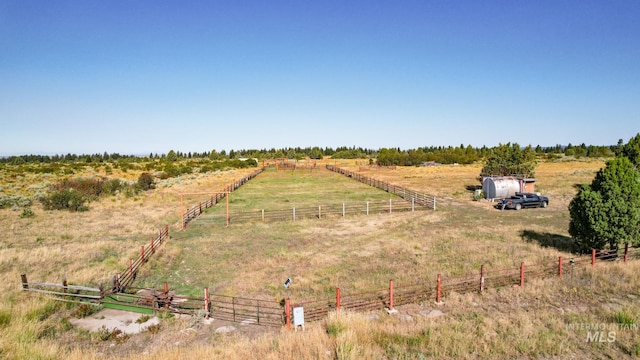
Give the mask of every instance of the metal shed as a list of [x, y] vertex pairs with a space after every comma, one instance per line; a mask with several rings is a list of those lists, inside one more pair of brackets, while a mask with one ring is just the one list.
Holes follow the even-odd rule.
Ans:
[[531, 178], [521, 178], [509, 176], [502, 176], [500, 177], [484, 177], [483, 180], [482, 188], [485, 193], [485, 198], [490, 199], [505, 198], [513, 196], [517, 192], [535, 192], [535, 179]]

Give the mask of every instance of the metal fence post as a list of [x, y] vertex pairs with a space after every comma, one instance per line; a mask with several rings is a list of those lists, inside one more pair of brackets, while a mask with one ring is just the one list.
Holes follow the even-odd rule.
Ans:
[[521, 262], [520, 271], [520, 287], [522, 287], [524, 286], [525, 278], [525, 266], [524, 262]]
[[290, 300], [288, 297], [285, 301], [285, 321], [287, 330], [290, 330], [291, 326], [291, 307]]
[[209, 303], [210, 301], [208, 289], [206, 286], [204, 289], [204, 308], [206, 313], [205, 316], [206, 319], [209, 319], [210, 315], [210, 305]]
[[389, 282], [389, 311], [393, 311], [394, 301], [394, 292], [393, 281], [392, 278]]
[[437, 274], [437, 290], [436, 299], [436, 303], [439, 304], [441, 303], [441, 274]]

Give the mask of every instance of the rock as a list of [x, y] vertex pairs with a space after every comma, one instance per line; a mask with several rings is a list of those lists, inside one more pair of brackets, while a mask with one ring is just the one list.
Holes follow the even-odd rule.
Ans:
[[433, 310], [426, 315], [427, 318], [436, 318], [441, 316], [445, 314], [441, 311], [436, 309], [434, 310]]
[[398, 317], [401, 321], [406, 322], [413, 322], [414, 320], [412, 316], [406, 314], [402, 314]]
[[233, 326], [229, 325], [230, 326], [225, 326], [217, 328], [215, 331], [215, 333], [227, 333], [235, 331], [237, 329]]

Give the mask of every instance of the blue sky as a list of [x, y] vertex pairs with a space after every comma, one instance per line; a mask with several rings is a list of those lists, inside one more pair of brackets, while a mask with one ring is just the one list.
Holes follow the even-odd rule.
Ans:
[[138, 154], [239, 149], [326, 146], [399, 147], [404, 149], [425, 146], [493, 146], [507, 142], [536, 145], [575, 144], [612, 145], [640, 133], [640, 1], [314, 1], [51, 1], [7, 0], [0, 2], [0, 155], [39, 153], [108, 153]]

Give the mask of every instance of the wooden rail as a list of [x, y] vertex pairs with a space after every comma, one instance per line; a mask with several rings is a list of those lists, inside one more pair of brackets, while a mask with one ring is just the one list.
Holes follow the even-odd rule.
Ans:
[[436, 197], [422, 193], [400, 186], [376, 179], [372, 177], [363, 175], [359, 173], [337, 167], [337, 166], [329, 164], [325, 166], [328, 170], [336, 172], [366, 184], [396, 195], [408, 201], [412, 201], [416, 204], [423, 206], [430, 209], [436, 210]]
[[193, 220], [202, 214], [207, 209], [216, 205], [223, 199], [228, 196], [229, 193], [234, 191], [254, 178], [264, 171], [264, 167], [261, 167], [252, 173], [225, 186], [223, 190], [216, 193], [206, 200], [198, 203], [185, 211], [182, 215], [182, 227], [183, 229]]

